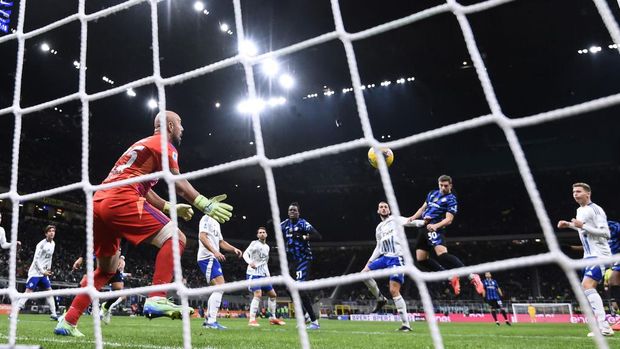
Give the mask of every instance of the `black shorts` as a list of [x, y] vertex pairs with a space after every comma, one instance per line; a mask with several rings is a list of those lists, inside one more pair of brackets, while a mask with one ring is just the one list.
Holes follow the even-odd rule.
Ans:
[[430, 232], [425, 228], [419, 228], [418, 231], [418, 235], [416, 244], [415, 249], [418, 249], [428, 251], [434, 250], [435, 247], [441, 245], [445, 245], [445, 236], [446, 230], [444, 229], [434, 232]]
[[312, 260], [305, 260], [297, 261], [289, 258], [289, 269], [292, 277], [297, 281], [306, 281], [310, 279], [310, 275]]
[[492, 309], [499, 309], [503, 308], [503, 305], [501, 300], [486, 300], [485, 302], [490, 305]]
[[122, 283], [124, 282], [124, 278], [122, 273], [119, 271], [118, 270], [115, 274], [109, 281], [110, 284], [114, 283], [118, 283], [118, 282]]

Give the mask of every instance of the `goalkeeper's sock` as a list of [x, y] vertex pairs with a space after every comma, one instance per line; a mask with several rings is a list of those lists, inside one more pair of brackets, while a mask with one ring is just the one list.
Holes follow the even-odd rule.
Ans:
[[373, 295], [377, 300], [382, 300], [386, 298], [381, 294], [379, 287], [378, 286], [378, 285], [374, 279], [367, 279], [369, 280], [364, 280], [364, 284], [366, 285], [368, 289]]
[[590, 304], [596, 319], [599, 324], [605, 323], [605, 312], [602, 300], [598, 292], [595, 288], [590, 289], [586, 289], [584, 292]]
[[[72, 325], [76, 325], [80, 317], [91, 302], [91, 299], [88, 294], [80, 294], [75, 297], [68, 312], [66, 313], [65, 317], [65, 321]], [[115, 272], [106, 273], [97, 268], [94, 272], [94, 285], [95, 289], [99, 290], [114, 276]], [[80, 284], [81, 287], [85, 287], [87, 284], [87, 278], [83, 278]]]
[[253, 298], [250, 305], [250, 321], [254, 321], [256, 319], [256, 315], [259, 307], [260, 301], [260, 299], [256, 297], [253, 297]]
[[459, 258], [455, 256], [448, 253], [444, 253], [436, 257], [438, 259], [440, 264], [447, 269], [451, 269], [455, 268], [464, 267], [464, 265]]
[[[157, 255], [155, 264], [152, 285], [156, 285], [170, 283], [173, 278], [173, 272], [174, 264], [172, 248], [172, 239], [167, 239], [161, 247]], [[149, 293], [148, 297], [157, 297], [155, 296], [165, 297], [168, 291], [157, 291]], [[182, 255], [185, 247], [185, 244], [179, 240], [179, 254]]]
[[399, 295], [399, 296], [393, 298], [394, 303], [397, 310], [401, 318], [402, 324], [404, 326], [410, 327], [407, 310], [406, 303], [403, 298], [403, 297]]

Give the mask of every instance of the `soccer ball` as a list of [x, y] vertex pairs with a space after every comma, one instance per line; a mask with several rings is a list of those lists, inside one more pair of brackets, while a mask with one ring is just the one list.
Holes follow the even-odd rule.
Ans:
[[[393, 163], [394, 159], [394, 154], [391, 149], [387, 148], [381, 148], [381, 152], [383, 153], [386, 164], [389, 167]], [[372, 147], [371, 147], [368, 152], [368, 160], [371, 166], [375, 168], [378, 168], [378, 164], [376, 154], [373, 149]]]

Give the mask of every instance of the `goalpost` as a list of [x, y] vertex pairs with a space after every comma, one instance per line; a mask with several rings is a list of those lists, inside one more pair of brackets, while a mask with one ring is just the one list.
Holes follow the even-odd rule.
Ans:
[[[573, 317], [572, 303], [512, 303], [513, 317], [513, 322], [517, 322], [521, 321], [524, 322], [531, 321], [531, 316], [534, 315], [534, 318], [541, 318], [543, 323], [545, 318], [555, 318], [554, 320], [562, 322], [566, 321], [570, 322]], [[531, 314], [529, 313], [531, 305], [535, 311]]]
[[[92, 197], [96, 190], [118, 186], [117, 183], [105, 186], [92, 184], [89, 168], [90, 130], [89, 104], [94, 101], [122, 93], [129, 89], [153, 83], [157, 86], [159, 109], [166, 110], [166, 87], [237, 64], [243, 66], [250, 100], [256, 100], [257, 95], [253, 72], [254, 66], [269, 58], [284, 56], [332, 40], [342, 41], [345, 51], [357, 109], [363, 132], [361, 138], [279, 158], [266, 157], [259, 107], [252, 109], [251, 121], [255, 138], [256, 155], [188, 173], [175, 175], [170, 172], [165, 141], [167, 134], [166, 127], [162, 127], [162, 171], [121, 183], [125, 184], [160, 178], [168, 184], [170, 205], [176, 205], [175, 181], [182, 179], [192, 179], [250, 166], [260, 166], [265, 174], [273, 223], [280, 221], [280, 214], [273, 169], [358, 148], [387, 147], [397, 149], [421, 142], [488, 125], [497, 125], [505, 135], [550, 250], [539, 255], [514, 258], [433, 273], [423, 273], [415, 267], [410, 249], [405, 247], [404, 255], [405, 265], [397, 268], [345, 275], [297, 283], [290, 277], [281, 229], [277, 222], [274, 226], [282, 275], [262, 279], [253, 285], [272, 283], [286, 286], [290, 291], [295, 308], [301, 309], [300, 291], [362, 281], [371, 278], [386, 277], [394, 273], [406, 273], [418, 287], [435, 349], [443, 349], [444, 345], [427, 286], [428, 282], [445, 280], [457, 273], [463, 275], [550, 263], [558, 264], [566, 275], [578, 302], [586, 317], [598, 348], [610, 348], [597, 329], [592, 311], [581, 289], [576, 270], [590, 264], [610, 264], [620, 260], [619, 256], [585, 261], [575, 261], [568, 258], [561, 250], [551, 222], [543, 204], [526, 157], [515, 130], [620, 104], [620, 93], [525, 117], [509, 118], [503, 112], [467, 17], [516, 0], [488, 0], [465, 6], [453, 0], [356, 33], [346, 32], [339, 0], [330, 0], [335, 30], [275, 51], [252, 57], [242, 53], [215, 63], [170, 77], [161, 77], [157, 0], [131, 0], [87, 15], [84, 0], [79, 0], [77, 13], [41, 28], [25, 31], [26, 0], [20, 0], [17, 32], [0, 38], [0, 44], [12, 40], [18, 43], [13, 104], [0, 110], [0, 116], [13, 113], [15, 122], [12, 147], [10, 190], [0, 194], [0, 199], [11, 199], [13, 217], [19, 217], [19, 206], [21, 202], [79, 189], [83, 189], [86, 201], [86, 237], [88, 254], [93, 252], [93, 223]], [[353, 43], [439, 14], [451, 14], [455, 16], [484, 93], [490, 113], [471, 117], [467, 120], [385, 143], [379, 141], [373, 132], [369, 118]], [[82, 108], [82, 181], [52, 189], [23, 195], [17, 191], [19, 159], [22, 133], [22, 118], [31, 113], [60, 105], [70, 101], [79, 101]], [[149, 3], [151, 11], [153, 75], [101, 92], [88, 95], [86, 85], [88, 23], [142, 3]], [[25, 44], [27, 40], [74, 21], [79, 22], [81, 31], [79, 69], [79, 92], [22, 109], [22, 80]], [[92, 259], [87, 260], [88, 288], [47, 291], [27, 294], [18, 293], [16, 286], [16, 244], [10, 246], [9, 287], [0, 289], [0, 295], [9, 295], [14, 306], [21, 299], [73, 294], [89, 294], [94, 300], [94, 346], [99, 349], [104, 346], [99, 317], [98, 303], [100, 298], [133, 294], [155, 290], [176, 291], [185, 307], [189, 297], [224, 290], [245, 289], [251, 282], [243, 281], [207, 288], [188, 288], [183, 284], [176, 228], [173, 245], [175, 281], [169, 284], [101, 293], [94, 288]], [[606, 0], [592, 0], [613, 42], [620, 45], [620, 30]], [[381, 181], [394, 216], [401, 214], [384, 158], [378, 158]], [[233, 0], [237, 38], [240, 44], [245, 40], [241, 0]], [[302, 313], [297, 311], [296, 316], [301, 348], [311, 348]], [[183, 348], [192, 348], [189, 313], [183, 312]], [[17, 318], [14, 310], [8, 333], [8, 344], [13, 347], [17, 341]], [[18, 241], [18, 219], [12, 219], [10, 241]], [[171, 210], [171, 220], [177, 222], [176, 210]], [[398, 234], [405, 240], [404, 231], [399, 227]]]

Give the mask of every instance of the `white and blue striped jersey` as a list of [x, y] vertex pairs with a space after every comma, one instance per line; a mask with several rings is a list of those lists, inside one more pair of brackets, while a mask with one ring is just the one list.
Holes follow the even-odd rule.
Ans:
[[[256, 240], [251, 242], [251, 243], [245, 251], [244, 250], [243, 257], [248, 265], [246, 272], [246, 274], [250, 275], [265, 276], [270, 276], [268, 266], [270, 246], [266, 243], [260, 242], [260, 240]], [[255, 264], [256, 268], [250, 267], [251, 262]]]
[[403, 247], [407, 242], [402, 242], [399, 238], [397, 232], [397, 225], [403, 225], [407, 223], [408, 219], [404, 217], [396, 216], [390, 216], [377, 225], [376, 230], [376, 237], [377, 245], [370, 259], [373, 260], [380, 256], [393, 257], [403, 257]]
[[28, 273], [28, 278], [35, 277], [40, 277], [44, 276], [44, 272], [51, 269], [53, 255], [55, 247], [55, 241], [48, 242], [47, 239], [44, 239], [38, 243], [36, 247], [35, 252], [31, 266]]
[[[206, 233], [207, 237], [217, 252], [221, 251], [220, 250], [220, 242], [223, 238], [221, 232], [221, 228], [219, 222], [205, 214], [201, 219], [199, 225], [199, 237], [201, 233]], [[203, 243], [199, 241], [198, 246], [197, 261], [208, 259], [214, 257], [213, 253], [206, 248]]]
[[[590, 203], [586, 206], [580, 207], [577, 210], [576, 219], [584, 223], [584, 228], [574, 228], [578, 231], [584, 250], [584, 258], [595, 257], [602, 257], [611, 256], [610, 247], [608, 243], [609, 235], [609, 229], [606, 215], [603, 209], [594, 203]], [[606, 235], [593, 234], [588, 232], [588, 227], [607, 232]]]

